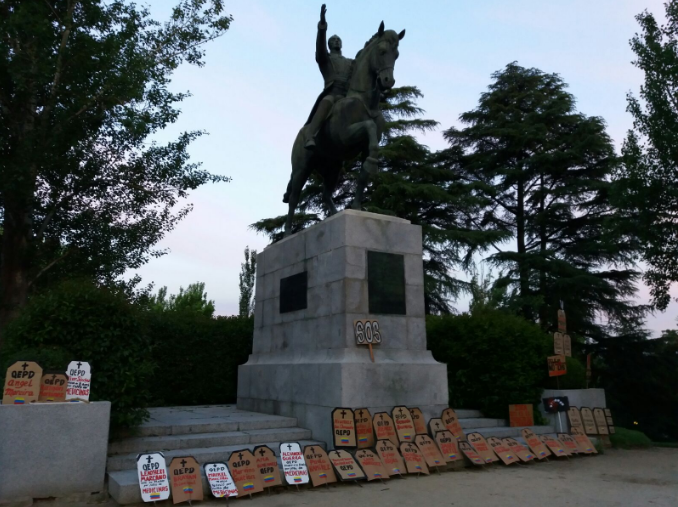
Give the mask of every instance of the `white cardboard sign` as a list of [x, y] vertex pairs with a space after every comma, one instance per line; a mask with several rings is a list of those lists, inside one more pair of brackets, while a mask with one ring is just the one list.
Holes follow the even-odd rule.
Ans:
[[238, 490], [231, 476], [229, 469], [225, 463], [205, 463], [204, 468], [205, 474], [208, 480], [212, 494], [217, 498], [228, 497], [233, 497], [238, 495]]
[[291, 485], [307, 484], [309, 481], [309, 476], [304, 457], [299, 444], [295, 442], [280, 443], [280, 454], [286, 482]]
[[166, 464], [163, 453], [157, 453], [139, 454], [137, 458], [137, 466], [138, 476], [142, 499], [145, 502], [154, 502], [168, 499], [170, 495], [170, 487], [167, 472]]
[[68, 386], [66, 396], [66, 401], [74, 399], [89, 401], [91, 378], [91, 369], [89, 363], [78, 361], [73, 361], [69, 363], [66, 373], [68, 377]]

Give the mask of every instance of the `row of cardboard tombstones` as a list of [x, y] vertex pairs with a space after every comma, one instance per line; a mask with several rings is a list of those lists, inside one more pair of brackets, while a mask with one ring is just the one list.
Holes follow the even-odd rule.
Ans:
[[17, 361], [7, 369], [3, 391], [2, 404], [25, 405], [36, 403], [77, 402], [88, 402], [90, 394], [91, 374], [91, 368], [87, 362], [73, 361], [68, 365], [66, 371], [43, 371], [42, 367], [36, 362], [28, 361]]
[[[427, 424], [424, 416], [419, 408], [410, 408], [403, 406], [397, 406], [392, 409], [390, 416], [387, 412], [380, 412], [372, 416], [368, 409], [335, 408], [332, 412], [332, 428], [334, 448], [354, 448], [361, 449], [373, 447], [376, 440], [390, 440], [396, 445], [405, 442], [413, 442], [417, 435], [428, 435], [435, 438], [438, 431], [445, 429], [451, 432], [458, 441], [465, 441], [466, 437], [455, 411], [450, 408], [443, 410], [440, 418], [433, 418]], [[581, 408], [581, 412], [573, 406], [568, 412], [572, 432], [593, 435], [614, 433], [614, 428], [609, 410]]]
[[[500, 461], [506, 465], [545, 459], [551, 456], [564, 457], [579, 454], [596, 454], [595, 449], [585, 434], [558, 434], [558, 439], [545, 435], [538, 438], [526, 427], [522, 432], [529, 449], [512, 438], [485, 438], [477, 433], [467, 434], [467, 440], [459, 440], [447, 429], [438, 431], [433, 439], [428, 435], [416, 435], [414, 442], [403, 442], [396, 444], [390, 439], [378, 440], [372, 449], [357, 449], [352, 453], [343, 448], [327, 452], [319, 445], [308, 445], [302, 450], [297, 442], [283, 443], [279, 446], [285, 484], [298, 486], [310, 483], [315, 487], [332, 484], [338, 481], [372, 480], [384, 480], [407, 474], [429, 474], [432, 468], [439, 471], [454, 463], [484, 466]], [[261, 492], [267, 488], [284, 485], [273, 449], [261, 444], [252, 451], [245, 449], [232, 452], [227, 463], [205, 463], [203, 468], [213, 495], [217, 497], [245, 496]], [[202, 481], [199, 471], [200, 466], [193, 457], [175, 457], [169, 465], [169, 481], [165, 473], [165, 462], [161, 453], [139, 455], [136, 459], [143, 501], [165, 500], [171, 490], [174, 503], [203, 499]]]

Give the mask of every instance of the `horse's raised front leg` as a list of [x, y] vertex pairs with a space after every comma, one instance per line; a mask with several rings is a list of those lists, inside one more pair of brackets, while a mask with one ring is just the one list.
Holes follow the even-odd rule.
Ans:
[[363, 160], [361, 169], [357, 180], [356, 195], [351, 205], [351, 208], [359, 210], [361, 209], [364, 191], [369, 180], [369, 176], [376, 173], [378, 169], [378, 145], [379, 139], [377, 125], [373, 120], [367, 120], [352, 125], [349, 129], [349, 137], [353, 140], [358, 142], [367, 136], [368, 144], [368, 152]]

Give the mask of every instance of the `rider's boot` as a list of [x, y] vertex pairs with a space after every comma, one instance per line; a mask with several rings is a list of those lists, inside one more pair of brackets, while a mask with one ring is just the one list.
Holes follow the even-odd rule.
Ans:
[[318, 134], [323, 123], [327, 117], [333, 105], [333, 101], [325, 97], [320, 103], [311, 121], [306, 128], [307, 138], [304, 146], [306, 149], [313, 150], [316, 148], [316, 137]]

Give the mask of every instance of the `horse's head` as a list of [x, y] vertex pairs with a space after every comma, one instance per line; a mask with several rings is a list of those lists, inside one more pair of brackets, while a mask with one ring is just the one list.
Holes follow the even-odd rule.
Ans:
[[393, 87], [395, 83], [393, 73], [395, 62], [399, 55], [398, 48], [400, 40], [404, 38], [405, 34], [405, 29], [398, 33], [393, 30], [385, 30], [383, 20], [376, 35], [376, 39], [373, 43], [376, 47], [370, 52], [371, 62], [371, 67], [376, 73], [377, 86], [383, 91], [387, 90]]

